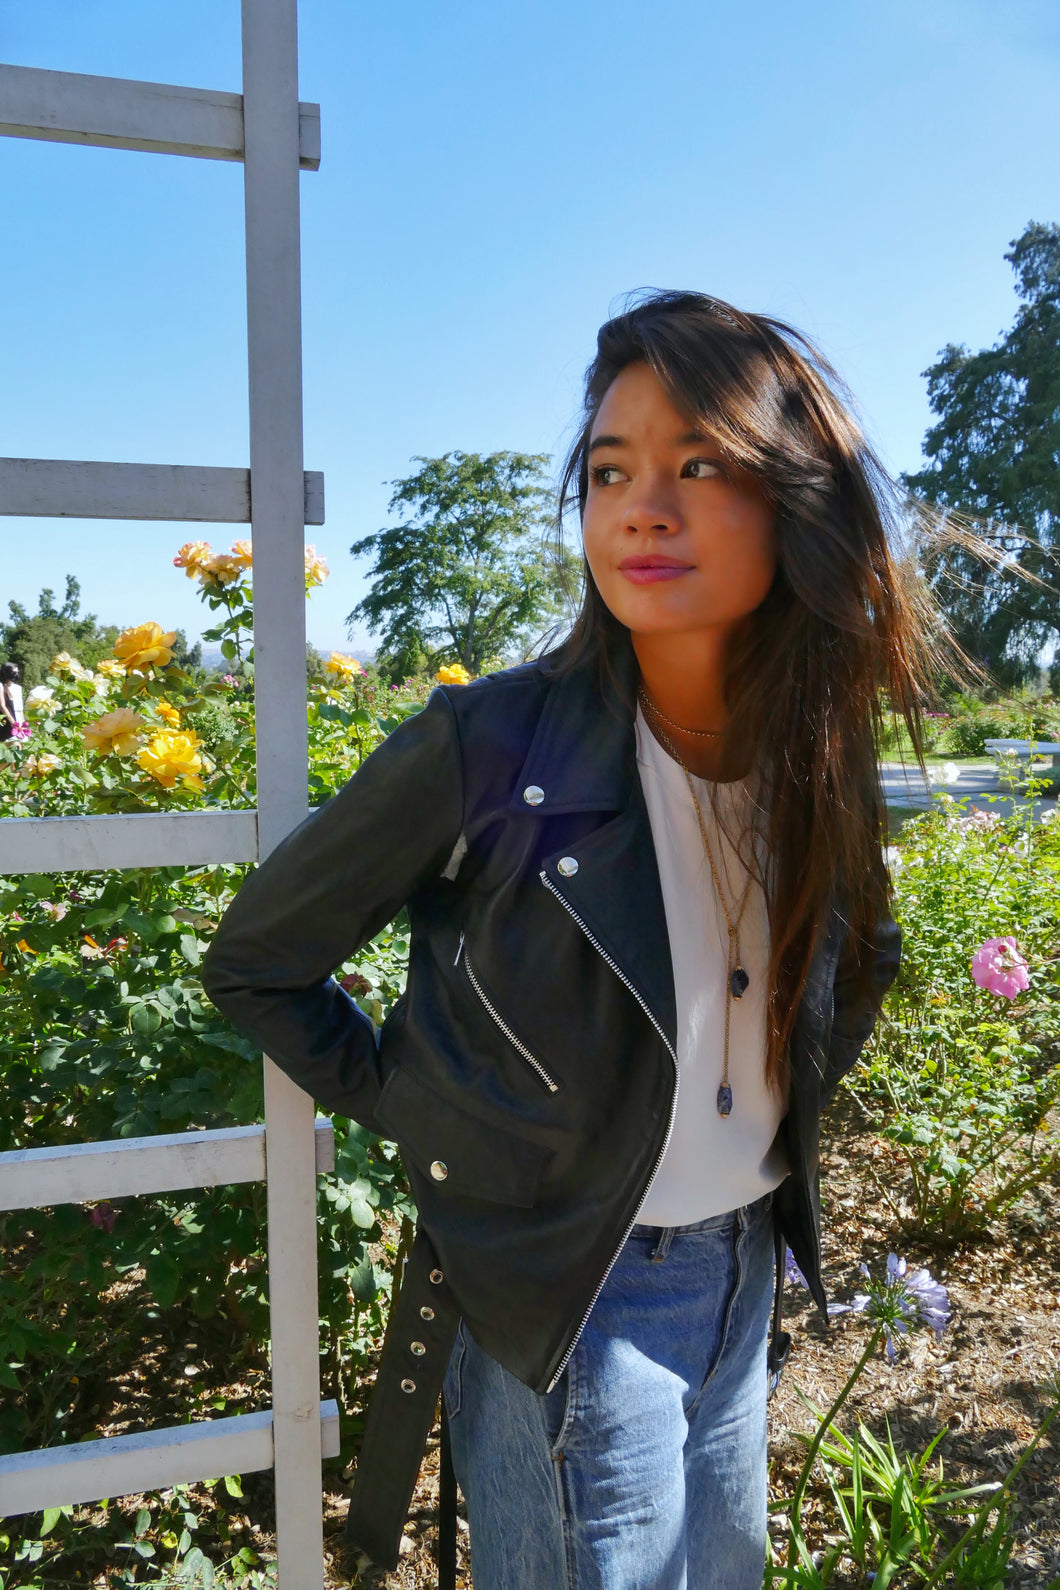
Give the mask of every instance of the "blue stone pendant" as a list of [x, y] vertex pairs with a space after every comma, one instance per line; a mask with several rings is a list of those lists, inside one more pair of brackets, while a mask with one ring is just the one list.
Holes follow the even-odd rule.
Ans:
[[732, 972], [730, 980], [730, 990], [733, 998], [740, 999], [749, 985], [749, 976], [742, 966], [737, 966]]
[[730, 1085], [722, 1084], [719, 1088], [717, 1096], [717, 1106], [719, 1114], [723, 1117], [727, 1117], [731, 1113], [732, 1105], [732, 1090]]

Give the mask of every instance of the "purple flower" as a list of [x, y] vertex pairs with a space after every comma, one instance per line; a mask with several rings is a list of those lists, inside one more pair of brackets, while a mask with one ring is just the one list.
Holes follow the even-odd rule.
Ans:
[[786, 1247], [786, 1281], [792, 1284], [796, 1283], [800, 1284], [808, 1289], [808, 1284], [795, 1259], [791, 1249]]
[[927, 1324], [939, 1339], [951, 1316], [946, 1290], [925, 1268], [907, 1275], [907, 1261], [890, 1252], [887, 1261], [887, 1275], [884, 1281], [874, 1282], [864, 1261], [858, 1266], [869, 1281], [869, 1292], [855, 1294], [850, 1303], [833, 1303], [828, 1305], [828, 1315], [859, 1311], [882, 1325], [888, 1360], [893, 1362], [896, 1355], [895, 1334], [906, 1335], [912, 1325]]
[[33, 730], [29, 722], [23, 720], [15, 723], [12, 728], [11, 738], [20, 741], [25, 741], [32, 737]]
[[90, 1217], [92, 1224], [108, 1232], [112, 1232], [119, 1213], [119, 1208], [105, 1200], [93, 1206]]

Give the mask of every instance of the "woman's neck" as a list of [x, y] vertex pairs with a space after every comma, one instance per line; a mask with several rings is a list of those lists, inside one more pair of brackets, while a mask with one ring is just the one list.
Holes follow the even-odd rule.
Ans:
[[[743, 776], [748, 769], [726, 766], [723, 738], [708, 737], [703, 731], [711, 731], [723, 737], [730, 721], [724, 694], [724, 650], [728, 632], [719, 628], [680, 634], [630, 635], [640, 671], [641, 688], [664, 719], [661, 729], [691, 773], [709, 779], [729, 780]], [[661, 727], [648, 715], [648, 720], [655, 731]]]

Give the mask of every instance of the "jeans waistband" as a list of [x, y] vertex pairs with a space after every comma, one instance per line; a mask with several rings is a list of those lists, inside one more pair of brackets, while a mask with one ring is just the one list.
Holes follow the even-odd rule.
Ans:
[[[636, 1223], [632, 1229], [630, 1235], [657, 1238], [664, 1231], [668, 1230], [676, 1235], [691, 1234], [704, 1231], [724, 1228], [733, 1222], [741, 1210], [737, 1208], [691, 1223], [670, 1228]], [[749, 1217], [755, 1212], [771, 1204], [774, 1195], [771, 1190], [760, 1198], [742, 1206], [742, 1211]]]

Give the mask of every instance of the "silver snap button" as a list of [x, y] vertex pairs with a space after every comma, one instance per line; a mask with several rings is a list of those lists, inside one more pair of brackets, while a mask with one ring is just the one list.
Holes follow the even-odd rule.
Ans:
[[431, 1270], [429, 1277], [432, 1284], [438, 1285], [442, 1283], [444, 1279], [444, 1272], [439, 1268]]
[[536, 785], [530, 785], [524, 789], [523, 794], [524, 802], [532, 806], [536, 806], [542, 803], [544, 796], [544, 792], [542, 788]]
[[438, 1159], [430, 1164], [430, 1173], [433, 1178], [438, 1181], [444, 1181], [448, 1175], [448, 1169], [445, 1163]]
[[416, 1388], [416, 1384], [413, 1379], [406, 1378], [401, 1381], [401, 1391], [407, 1394], [411, 1394], [415, 1392]]
[[569, 856], [561, 857], [557, 865], [557, 869], [560, 875], [566, 877], [574, 876], [579, 869], [579, 862], [573, 857]]
[[420, 1317], [426, 1321], [432, 1321], [435, 1317], [435, 1311], [427, 1305], [420, 1308]]
[[419, 1357], [423, 1356], [426, 1352], [426, 1348], [424, 1343], [419, 1341], [413, 1341], [410, 1345], [410, 1349], [413, 1355]]

